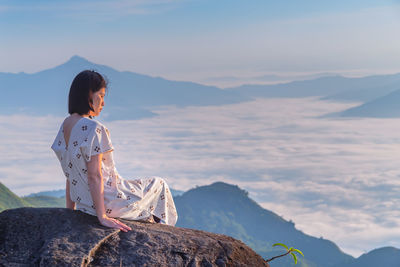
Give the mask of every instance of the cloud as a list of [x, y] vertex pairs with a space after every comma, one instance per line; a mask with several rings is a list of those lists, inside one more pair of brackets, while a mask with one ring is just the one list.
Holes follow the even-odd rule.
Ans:
[[[249, 192], [250, 196], [263, 206], [296, 223], [296, 227], [306, 233], [327, 238], [337, 243], [346, 252], [358, 255], [377, 247], [388, 245], [400, 247], [400, 224], [398, 207], [400, 203], [400, 186], [398, 162], [400, 119], [319, 119], [318, 116], [352, 107], [359, 103], [340, 103], [321, 101], [314, 98], [299, 99], [259, 99], [250, 102], [220, 106], [188, 107], [163, 106], [153, 109], [160, 116], [140, 120], [106, 122], [115, 149], [114, 156], [117, 170], [126, 179], [156, 175], [164, 178], [173, 189], [187, 190], [198, 185], [206, 185], [216, 181], [223, 181], [238, 185]], [[53, 117], [16, 116], [0, 116], [0, 149], [7, 152], [0, 155], [0, 169], [1, 181], [20, 196], [33, 192], [63, 188], [65, 181], [59, 163], [50, 148], [63, 118]]]

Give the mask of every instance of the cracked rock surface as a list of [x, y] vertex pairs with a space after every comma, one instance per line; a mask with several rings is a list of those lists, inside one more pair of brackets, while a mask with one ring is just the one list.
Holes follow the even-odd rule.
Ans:
[[242, 242], [229, 236], [191, 229], [138, 221], [120, 220], [131, 227], [132, 231], [127, 232], [105, 227], [99, 224], [97, 217], [79, 211], [62, 208], [19, 208], [6, 210], [0, 213], [0, 266], [92, 266], [188, 266], [192, 267], [203, 266], [269, 266], [260, 256]]

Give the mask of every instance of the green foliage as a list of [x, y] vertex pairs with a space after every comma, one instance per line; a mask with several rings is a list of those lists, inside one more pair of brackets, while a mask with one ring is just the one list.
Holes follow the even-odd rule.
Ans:
[[21, 198], [31, 204], [35, 207], [58, 207], [65, 208], [65, 197], [60, 197], [44, 196], [38, 195], [40, 196], [26, 197]]
[[9, 209], [23, 207], [65, 207], [65, 197], [60, 198], [48, 196], [44, 196], [22, 197], [22, 198], [18, 196], [11, 191], [4, 185], [0, 181], [0, 212], [4, 210]]
[[26, 207], [32, 207], [33, 205], [26, 201], [27, 200], [22, 199], [15, 194], [11, 191], [4, 185], [0, 182], [0, 211], [7, 209], [13, 208]]
[[265, 261], [268, 262], [269, 262], [277, 258], [288, 255], [288, 254], [292, 255], [292, 256], [296, 265], [298, 261], [297, 256], [294, 252], [295, 252], [302, 255], [304, 258], [304, 254], [299, 250], [292, 247], [288, 248], [288, 246], [282, 243], [276, 243], [272, 245], [273, 247], [278, 246], [280, 246], [286, 249], [286, 253], [276, 256], [273, 257]]

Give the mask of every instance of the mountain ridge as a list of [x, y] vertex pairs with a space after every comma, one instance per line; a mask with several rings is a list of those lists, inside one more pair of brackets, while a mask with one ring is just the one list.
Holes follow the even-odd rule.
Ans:
[[[295, 224], [291, 221], [286, 221], [280, 216], [271, 211], [264, 209], [256, 202], [248, 197], [247, 191], [240, 189], [237, 185], [233, 185], [222, 182], [216, 182], [209, 185], [194, 188], [187, 191], [182, 195], [175, 198], [176, 207], [180, 216], [176, 226], [198, 229], [223, 234], [228, 234], [244, 242], [265, 258], [269, 258], [277, 254], [277, 250], [272, 248], [272, 244], [277, 243], [284, 243], [299, 249], [305, 254], [306, 258], [300, 260], [304, 266], [332, 266], [339, 263], [353, 260], [354, 258], [340, 250], [338, 246], [331, 241], [310, 236], [295, 228]], [[274, 261], [273, 266], [294, 266], [291, 258]], [[318, 253], [312, 252], [318, 248]]]
[[[0, 91], [9, 93], [7, 97], [0, 99], [0, 114], [12, 114], [20, 112], [27, 113], [35, 116], [51, 114], [62, 116], [67, 114], [67, 101], [70, 85], [74, 77], [84, 69], [92, 69], [102, 74], [109, 82], [109, 93], [113, 96], [106, 100], [107, 105], [100, 116], [105, 120], [131, 120], [157, 116], [157, 114], [151, 111], [151, 107], [163, 105], [174, 105], [182, 107], [193, 105], [216, 105], [237, 103], [251, 99], [234, 92], [227, 92], [217, 87], [202, 85], [197, 83], [181, 81], [172, 81], [159, 77], [154, 77], [127, 71], [121, 72], [105, 65], [93, 63], [79, 56], [75, 55], [66, 62], [55, 67], [30, 74], [14, 74], [0, 73]], [[19, 97], [24, 94], [24, 98]]]
[[338, 113], [341, 117], [364, 117], [385, 118], [396, 118], [400, 117], [400, 109], [398, 104], [400, 100], [400, 89], [389, 93], [386, 95], [360, 105], [343, 111]]
[[74, 55], [67, 61], [54, 67], [33, 73], [0, 73], [0, 91], [8, 94], [6, 98], [0, 98], [0, 114], [27, 113], [34, 116], [53, 115], [63, 116], [67, 115], [67, 99], [70, 85], [76, 74], [85, 69], [93, 69], [104, 75], [109, 82], [109, 99], [105, 98], [107, 105], [99, 117], [104, 120], [133, 120], [157, 116], [158, 114], [152, 111], [152, 107], [171, 105], [178, 107], [220, 105], [240, 103], [254, 100], [259, 97], [263, 98], [286, 97], [294, 98], [305, 97], [317, 97], [323, 100], [368, 102], [400, 89], [400, 74], [375, 75], [356, 78], [345, 77], [337, 75], [323, 76], [315, 79], [295, 81], [271, 85], [247, 84], [236, 87], [221, 88], [188, 81], [175, 81], [129, 71], [119, 71], [106, 65], [94, 63], [78, 55]]

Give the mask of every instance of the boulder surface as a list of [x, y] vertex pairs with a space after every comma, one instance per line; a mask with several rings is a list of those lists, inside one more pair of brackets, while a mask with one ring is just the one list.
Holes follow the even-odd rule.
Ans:
[[120, 220], [131, 227], [132, 231], [127, 232], [103, 226], [99, 223], [97, 217], [79, 211], [62, 208], [18, 208], [6, 210], [0, 213], [0, 266], [134, 266], [254, 266], [269, 266], [263, 258], [242, 242], [229, 236], [191, 229], [139, 221]]

